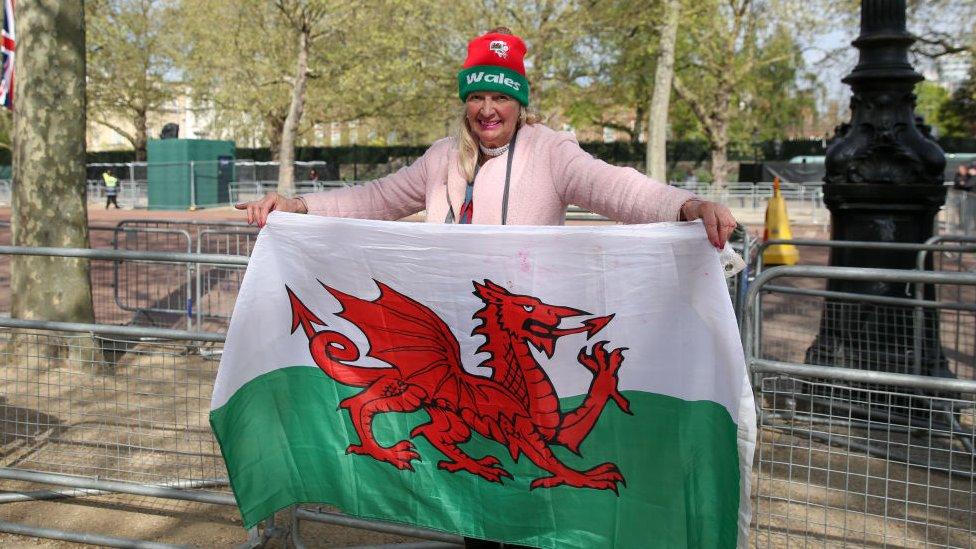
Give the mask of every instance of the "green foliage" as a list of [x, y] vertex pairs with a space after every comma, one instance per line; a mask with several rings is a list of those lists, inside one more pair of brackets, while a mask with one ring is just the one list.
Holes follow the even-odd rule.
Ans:
[[[309, 78], [297, 145], [310, 143], [333, 122], [356, 122], [372, 131], [371, 144], [385, 144], [386, 134], [396, 133], [398, 143], [426, 144], [452, 131], [460, 110], [455, 80], [468, 40], [496, 25], [507, 25], [529, 44], [526, 66], [532, 89], [531, 104], [557, 130], [566, 122], [579, 130], [614, 128], [629, 136], [634, 143], [644, 134], [655, 69], [662, 8], [660, 0], [460, 0], [447, 9], [439, 0], [392, 0], [385, 3], [320, 0], [88, 0], [90, 102], [93, 120], [125, 128], [148, 119], [176, 97], [187, 95], [208, 125], [208, 137], [232, 138], [243, 146], [278, 146], [291, 100], [297, 65], [298, 29], [278, 5], [317, 10], [308, 60]], [[796, 32], [805, 25], [814, 28], [804, 10], [791, 8], [798, 0], [683, 1], [676, 65], [681, 82], [698, 101], [671, 101], [669, 139], [707, 139], [717, 142], [750, 141], [754, 130], [765, 140], [797, 131], [797, 122], [814, 113], [814, 86], [809, 83]], [[139, 148], [140, 136], [130, 131], [130, 140]], [[713, 124], [717, 117], [725, 127], [717, 134]]]
[[287, 114], [291, 91], [290, 80], [294, 71], [297, 42], [297, 34], [271, 3], [263, 0], [219, 1], [199, 2], [192, 0], [183, 0], [180, 7], [185, 24], [181, 30], [181, 41], [185, 46], [180, 59], [185, 79], [196, 103], [213, 108], [212, 135], [230, 137], [239, 143], [270, 142], [274, 147], [280, 139], [280, 129]]
[[938, 135], [943, 135], [944, 131], [943, 125], [940, 118], [940, 110], [943, 104], [949, 100], [949, 94], [947, 90], [940, 85], [933, 82], [924, 81], [919, 83], [915, 86], [916, 102], [915, 112], [924, 118], [925, 122], [933, 127]]
[[971, 70], [968, 78], [955, 90], [950, 98], [941, 104], [938, 113], [938, 117], [943, 135], [947, 137], [973, 137], [976, 133], [976, 65]]
[[674, 87], [678, 97], [691, 113], [711, 147], [713, 176], [716, 182], [724, 183], [730, 144], [744, 144], [754, 139], [781, 136], [814, 110], [813, 90], [801, 87], [801, 81], [811, 82], [803, 69], [803, 56], [796, 39], [804, 11], [787, 0], [735, 0], [728, 2], [703, 0], [688, 8], [688, 18], [679, 36]]
[[578, 128], [610, 128], [628, 134], [631, 142], [637, 142], [643, 131], [652, 90], [657, 54], [657, 37], [661, 14], [661, 2], [657, 0], [638, 5], [628, 0], [597, 0], [588, 5], [578, 7], [573, 15], [575, 36], [571, 37], [572, 46], [561, 51], [545, 43], [539, 46], [553, 51], [547, 56], [566, 60], [567, 69], [557, 87], [547, 90], [546, 106], [565, 115], [569, 123]]
[[[465, 42], [459, 37], [473, 33], [471, 25], [455, 14], [465, 10], [446, 10], [434, 0], [399, 0], [392, 5], [376, 3], [352, 3], [322, 0], [312, 3], [324, 10], [324, 16], [316, 22], [309, 57], [309, 77], [305, 113], [298, 134], [309, 136], [314, 125], [357, 120], [380, 126], [381, 134], [393, 131], [410, 140], [429, 140], [432, 126], [442, 133], [445, 121], [456, 113], [456, 71]], [[187, 47], [183, 57], [186, 78], [198, 101], [215, 107], [213, 131], [233, 138], [241, 143], [270, 143], [274, 148], [290, 102], [296, 64], [298, 32], [272, 3], [262, 0], [183, 0], [181, 7], [187, 23], [182, 33]], [[444, 29], [455, 29], [445, 35]]]
[[8, 151], [12, 149], [12, 112], [4, 108], [0, 108], [0, 150], [4, 150]]

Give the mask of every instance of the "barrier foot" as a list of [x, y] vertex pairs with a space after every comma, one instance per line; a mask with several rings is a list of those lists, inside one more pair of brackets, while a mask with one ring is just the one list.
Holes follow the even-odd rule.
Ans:
[[189, 549], [190, 546], [159, 543], [97, 534], [60, 530], [26, 525], [4, 521], [0, 521], [0, 532], [50, 539], [110, 547], [133, 549]]
[[234, 549], [255, 549], [264, 545], [265, 541], [264, 537], [258, 527], [253, 527], [246, 530], [247, 534], [247, 540], [244, 542], [235, 546]]
[[306, 548], [300, 534], [299, 521], [296, 511], [297, 505], [290, 508], [291, 532], [291, 543], [294, 549], [306, 549]]

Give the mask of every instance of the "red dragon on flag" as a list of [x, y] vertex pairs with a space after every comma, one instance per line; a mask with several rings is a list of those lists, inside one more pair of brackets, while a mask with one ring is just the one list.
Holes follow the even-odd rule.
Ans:
[[466, 471], [498, 484], [503, 477], [513, 478], [494, 455], [474, 459], [458, 447], [475, 433], [504, 445], [514, 461], [523, 455], [549, 474], [531, 481], [530, 489], [567, 486], [615, 491], [625, 480], [615, 463], [606, 462], [584, 471], [572, 469], [555, 457], [552, 446], [563, 446], [576, 454], [610, 399], [629, 415], [629, 402], [618, 390], [618, 375], [626, 348], [607, 349], [605, 340], [581, 349], [576, 360], [594, 375], [582, 405], [570, 411], [562, 412], [553, 382], [531, 353], [530, 344], [552, 359], [559, 337], [586, 332], [588, 341], [612, 320], [612, 315], [591, 318], [572, 328], [559, 328], [562, 319], [591, 315], [578, 309], [547, 304], [534, 297], [514, 294], [487, 279], [482, 283], [474, 282], [474, 293], [485, 305], [472, 316], [482, 323], [471, 332], [486, 339], [477, 351], [489, 353], [482, 365], [492, 370], [491, 377], [466, 373], [461, 364], [459, 343], [443, 320], [427, 307], [377, 281], [380, 295], [374, 300], [361, 299], [320, 283], [343, 307], [336, 315], [356, 325], [369, 341], [369, 356], [384, 362], [390, 367], [365, 367], [352, 365], [361, 355], [354, 342], [342, 333], [329, 330], [316, 331], [315, 325], [328, 327], [286, 286], [293, 313], [291, 332], [303, 327], [313, 359], [326, 375], [339, 383], [365, 389], [339, 403], [348, 413], [361, 443], [349, 445], [346, 452], [369, 456], [404, 470], [413, 470], [411, 461], [421, 459], [413, 444], [406, 439], [386, 448], [375, 439], [371, 426], [375, 415], [390, 412], [409, 413], [424, 409], [431, 420], [412, 429], [410, 437], [423, 436], [448, 459], [438, 462], [438, 468], [451, 472]]

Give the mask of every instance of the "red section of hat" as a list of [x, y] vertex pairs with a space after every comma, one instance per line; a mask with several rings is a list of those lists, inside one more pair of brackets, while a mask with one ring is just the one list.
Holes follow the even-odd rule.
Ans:
[[526, 45], [519, 36], [497, 33], [489, 33], [470, 40], [468, 47], [468, 54], [462, 68], [468, 68], [474, 66], [488, 65], [506, 67], [525, 76], [524, 59], [526, 52]]

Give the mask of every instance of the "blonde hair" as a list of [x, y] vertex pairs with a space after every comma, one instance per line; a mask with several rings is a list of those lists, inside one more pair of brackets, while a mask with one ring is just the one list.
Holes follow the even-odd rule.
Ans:
[[[478, 139], [471, 131], [467, 117], [466, 109], [462, 108], [459, 123], [457, 140], [459, 169], [466, 182], [473, 179], [480, 152]], [[520, 105], [518, 121], [516, 127], [516, 131], [527, 124], [532, 125], [540, 122], [541, 118], [538, 114], [524, 106]]]

